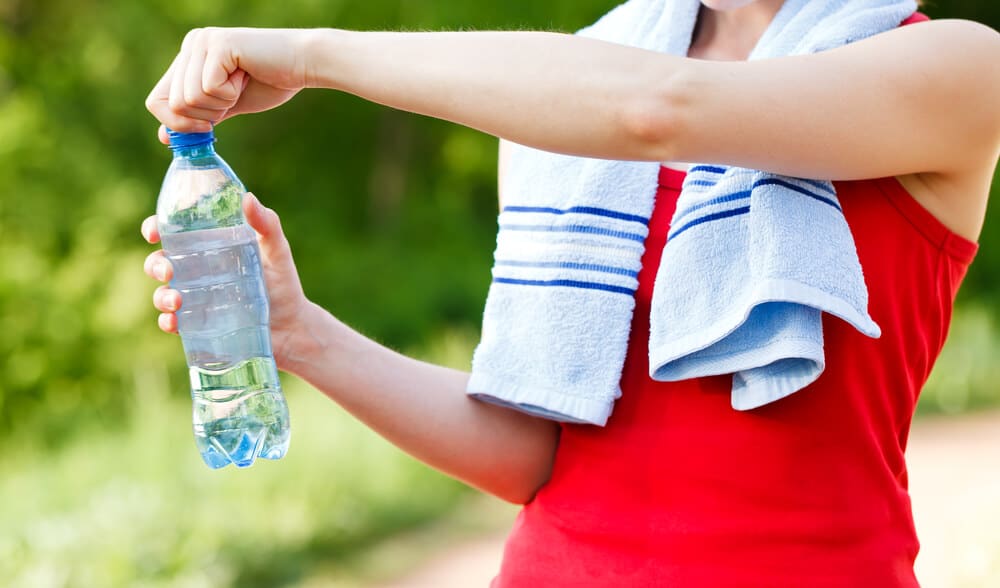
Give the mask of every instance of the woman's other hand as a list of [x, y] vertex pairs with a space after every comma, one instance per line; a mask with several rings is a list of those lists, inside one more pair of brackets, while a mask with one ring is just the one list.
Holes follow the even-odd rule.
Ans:
[[[248, 193], [243, 200], [243, 211], [249, 224], [256, 232], [261, 254], [261, 262], [270, 304], [270, 323], [273, 349], [278, 367], [285, 369], [296, 354], [294, 341], [305, 331], [303, 315], [311, 305], [305, 297], [289, 246], [281, 227], [280, 220], [276, 212], [263, 206], [255, 196]], [[177, 333], [177, 312], [183, 305], [181, 293], [165, 284], [157, 288], [153, 296], [153, 304], [161, 313], [158, 319], [159, 328], [168, 333]], [[173, 267], [162, 250], [157, 250], [147, 257], [144, 264], [145, 273], [156, 280], [166, 283], [173, 278]], [[141, 232], [148, 242], [157, 244], [160, 240], [155, 215], [148, 218], [142, 223]]]

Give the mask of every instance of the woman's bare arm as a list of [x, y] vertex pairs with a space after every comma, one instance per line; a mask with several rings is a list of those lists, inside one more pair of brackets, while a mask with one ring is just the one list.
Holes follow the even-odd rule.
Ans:
[[[263, 207], [252, 195], [244, 200], [244, 214], [258, 235], [263, 269], [271, 306], [271, 329], [275, 358], [280, 369], [297, 374], [397, 446], [431, 466], [480, 489], [514, 503], [526, 503], [548, 479], [558, 437], [558, 424], [472, 399], [465, 392], [468, 374], [408, 358], [360, 335], [305, 298], [291, 253], [276, 213]], [[177, 332], [176, 311], [184, 304], [179, 292], [162, 285], [154, 294], [154, 304], [161, 313], [159, 327], [168, 332]], [[145, 273], [164, 283], [172, 279], [172, 267], [160, 250], [147, 257]], [[143, 234], [152, 244], [160, 241], [154, 216], [143, 222]]]
[[680, 58], [589, 39], [553, 33], [360, 33], [332, 30], [315, 31], [306, 46], [306, 84], [346, 91], [387, 105], [460, 123], [519, 143], [562, 153], [631, 160], [718, 162], [798, 176], [849, 179], [968, 169], [996, 156], [1000, 138], [1000, 37], [988, 27], [967, 21], [939, 21], [903, 27], [838, 49], [811, 55], [746, 62], [717, 62]]
[[194, 130], [236, 114], [273, 108], [304, 87], [332, 88], [404, 110], [452, 121], [522, 144], [562, 153], [628, 160], [719, 162], [798, 176], [849, 179], [964, 170], [995, 161], [1000, 138], [1000, 33], [970, 21], [936, 21], [907, 26], [834, 50], [817, 54], [746, 62], [716, 62], [682, 58], [564, 34], [535, 32], [403, 33], [334, 30], [202, 29], [190, 32], [173, 64], [151, 93], [146, 105], [161, 121], [180, 130]]
[[390, 350], [351, 330], [321, 308], [312, 306], [302, 324], [301, 340], [296, 344], [297, 356], [283, 368], [300, 376], [388, 440], [420, 460], [454, 477], [510, 502], [525, 504], [548, 479], [558, 436], [558, 424], [473, 399], [465, 394], [467, 373], [415, 360]]

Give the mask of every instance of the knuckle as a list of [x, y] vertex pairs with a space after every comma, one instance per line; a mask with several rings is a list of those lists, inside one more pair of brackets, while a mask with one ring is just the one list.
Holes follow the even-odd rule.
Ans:
[[197, 107], [201, 106], [201, 100], [200, 87], [198, 88], [188, 85], [183, 89], [183, 99], [186, 106], [197, 108]]
[[204, 29], [195, 27], [197, 28], [190, 29], [186, 34], [183, 40], [183, 45], [194, 43], [201, 35]]
[[179, 93], [171, 93], [168, 99], [168, 105], [172, 111], [176, 112], [180, 112], [184, 110], [187, 105], [184, 100], [184, 96]]
[[217, 27], [213, 27], [211, 35], [214, 41], [220, 44], [229, 44], [232, 40], [233, 33], [232, 29]]

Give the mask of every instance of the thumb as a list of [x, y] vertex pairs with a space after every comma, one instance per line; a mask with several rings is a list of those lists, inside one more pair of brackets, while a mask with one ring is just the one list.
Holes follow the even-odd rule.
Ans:
[[283, 233], [279, 217], [276, 212], [264, 206], [253, 194], [248, 192], [243, 200], [243, 211], [248, 223], [258, 234], [258, 240], [264, 255], [272, 259], [276, 257], [290, 253], [287, 242]]

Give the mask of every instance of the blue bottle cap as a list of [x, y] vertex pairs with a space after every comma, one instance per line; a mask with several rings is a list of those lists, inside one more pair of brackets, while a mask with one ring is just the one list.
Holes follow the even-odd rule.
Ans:
[[187, 148], [207, 144], [215, 143], [214, 131], [198, 133], [186, 133], [180, 132], [167, 128], [166, 130], [169, 138], [170, 148], [174, 150], [183, 148]]

